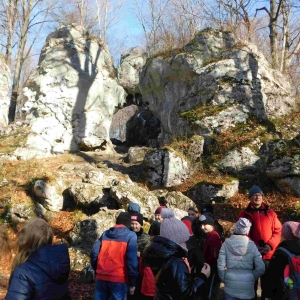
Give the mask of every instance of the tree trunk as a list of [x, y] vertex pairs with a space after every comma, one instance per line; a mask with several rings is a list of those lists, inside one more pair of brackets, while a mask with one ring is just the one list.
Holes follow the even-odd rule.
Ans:
[[270, 21], [269, 25], [270, 33], [269, 35], [270, 39], [270, 44], [272, 61], [272, 65], [274, 69], [279, 69], [279, 65], [278, 46], [278, 41], [277, 22], [277, 5], [276, 0], [270, 0]]
[[32, 7], [32, 1], [30, 0], [26, 3], [26, 0], [22, 0], [22, 8], [23, 16], [22, 14], [21, 35], [18, 50], [13, 79], [12, 90], [12, 94], [11, 101], [9, 109], [9, 113], [8, 120], [9, 118], [9, 123], [13, 122], [15, 118], [16, 106], [18, 99], [18, 92], [21, 74], [23, 62], [24, 60], [24, 52], [27, 39], [27, 36], [30, 19], [30, 15]]

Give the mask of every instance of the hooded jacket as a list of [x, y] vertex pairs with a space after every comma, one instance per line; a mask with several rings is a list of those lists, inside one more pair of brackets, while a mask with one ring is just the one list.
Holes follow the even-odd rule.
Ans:
[[136, 233], [130, 230], [125, 225], [116, 225], [103, 233], [97, 242], [93, 246], [91, 254], [91, 265], [96, 273], [96, 279], [101, 280], [120, 283], [127, 283], [131, 287], [135, 287], [138, 274], [137, 244], [137, 237]]
[[247, 236], [241, 235], [233, 235], [223, 243], [219, 254], [218, 263], [218, 273], [221, 281], [225, 283], [225, 293], [235, 298], [242, 299], [252, 299], [255, 297], [254, 286], [255, 280], [265, 272], [265, 266], [262, 257], [254, 243]]
[[206, 277], [203, 273], [200, 278], [196, 278], [193, 282], [187, 266], [183, 259], [188, 254], [181, 246], [166, 238], [160, 236], [156, 236], [152, 239], [151, 243], [146, 246], [143, 257], [144, 261], [151, 267], [156, 279], [156, 294], [154, 299], [164, 300], [201, 299], [201, 296], [205, 295], [206, 290]]
[[250, 203], [247, 208], [240, 213], [239, 218], [247, 218], [252, 224], [248, 237], [257, 245], [261, 239], [272, 248], [268, 253], [263, 256], [263, 259], [269, 260], [272, 256], [281, 239], [281, 230], [282, 226], [278, 218], [276, 213], [266, 205], [263, 202], [260, 208], [254, 208]]
[[[274, 254], [271, 260], [268, 268], [265, 274], [265, 287], [264, 289], [265, 297], [274, 299], [275, 300], [280, 300], [284, 299], [283, 294], [284, 296], [284, 285], [283, 278], [284, 270], [285, 266], [289, 263], [288, 256], [283, 252], [279, 249], [277, 249]], [[277, 248], [282, 247], [288, 250], [292, 253], [298, 256], [300, 255], [300, 240], [285, 240], [279, 244]]]
[[70, 262], [67, 245], [61, 244], [63, 245], [46, 246], [34, 251], [27, 260], [27, 261], [16, 267], [11, 276], [9, 283], [8, 291], [5, 300], [11, 300], [39, 299], [48, 300], [69, 299], [68, 282], [68, 278], [70, 270]]

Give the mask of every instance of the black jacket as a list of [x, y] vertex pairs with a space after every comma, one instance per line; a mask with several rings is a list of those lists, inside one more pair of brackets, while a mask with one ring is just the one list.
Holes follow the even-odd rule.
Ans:
[[[284, 270], [285, 266], [289, 263], [288, 260], [288, 256], [283, 252], [279, 248], [274, 253], [270, 261], [269, 267], [267, 269], [265, 275], [265, 287], [264, 289], [265, 297], [272, 298], [272, 300], [280, 300], [284, 299], [284, 289], [283, 278]], [[282, 247], [288, 250], [292, 253], [296, 255], [300, 255], [300, 240], [285, 240], [278, 245], [278, 247]]]
[[169, 239], [159, 236], [155, 236], [145, 249], [144, 252], [144, 261], [151, 267], [156, 279], [156, 294], [154, 299], [165, 300], [198, 299], [204, 299], [202, 298], [206, 293], [206, 277], [203, 273], [200, 278], [196, 278], [193, 282], [187, 266], [183, 259], [187, 254], [183, 248]]

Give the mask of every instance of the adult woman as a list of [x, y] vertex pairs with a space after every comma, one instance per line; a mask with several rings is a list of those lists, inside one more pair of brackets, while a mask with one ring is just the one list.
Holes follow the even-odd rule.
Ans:
[[52, 228], [42, 219], [36, 218], [23, 227], [19, 235], [18, 242], [19, 251], [13, 261], [12, 267], [13, 271], [10, 278], [6, 300], [40, 299], [47, 300], [70, 299], [68, 288], [68, 279], [70, 268], [70, 261], [67, 246], [63, 244], [59, 245], [52, 245], [53, 237]]
[[171, 300], [180, 299], [201, 299], [202, 296], [205, 296], [206, 290], [206, 285], [205, 283], [210, 273], [210, 268], [207, 264], [203, 267], [201, 276], [192, 281], [188, 266], [183, 258], [187, 257], [187, 251], [185, 243], [189, 238], [190, 234], [185, 224], [179, 220], [175, 218], [172, 210], [167, 208], [162, 208], [161, 215], [163, 219], [161, 226], [160, 236], [154, 236], [150, 244], [145, 247], [144, 254], [144, 261], [149, 264], [155, 276], [156, 282], [156, 294], [154, 299], [167, 299]]

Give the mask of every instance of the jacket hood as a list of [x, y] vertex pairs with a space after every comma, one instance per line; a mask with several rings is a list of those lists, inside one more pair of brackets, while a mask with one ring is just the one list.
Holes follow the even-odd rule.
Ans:
[[296, 255], [300, 255], [300, 240], [284, 240], [277, 246], [279, 247], [283, 247], [290, 251], [291, 252]]
[[43, 247], [33, 252], [27, 261], [39, 268], [45, 273], [56, 283], [64, 283], [68, 278], [70, 270], [70, 262], [67, 245], [62, 244], [60, 245], [56, 245]]
[[228, 250], [232, 253], [237, 256], [242, 256], [246, 254], [249, 247], [253, 247], [254, 244], [248, 242], [250, 241], [248, 237], [243, 235], [232, 235], [231, 237], [224, 242], [225, 243]]
[[151, 242], [145, 249], [143, 253], [143, 259], [147, 265], [148, 265], [152, 268], [154, 272], [159, 270], [165, 262], [169, 260], [171, 257], [175, 257], [182, 258], [187, 256], [187, 252], [178, 244], [166, 238], [159, 236], [154, 236]]
[[111, 228], [106, 232], [106, 236], [111, 239], [118, 239], [126, 233], [126, 232], [130, 230], [124, 225], [116, 225], [116, 226]]
[[245, 210], [247, 212], [262, 211], [266, 213], [269, 209], [269, 206], [264, 203], [263, 202], [259, 208], [257, 208], [253, 207], [251, 203], [250, 202]]

